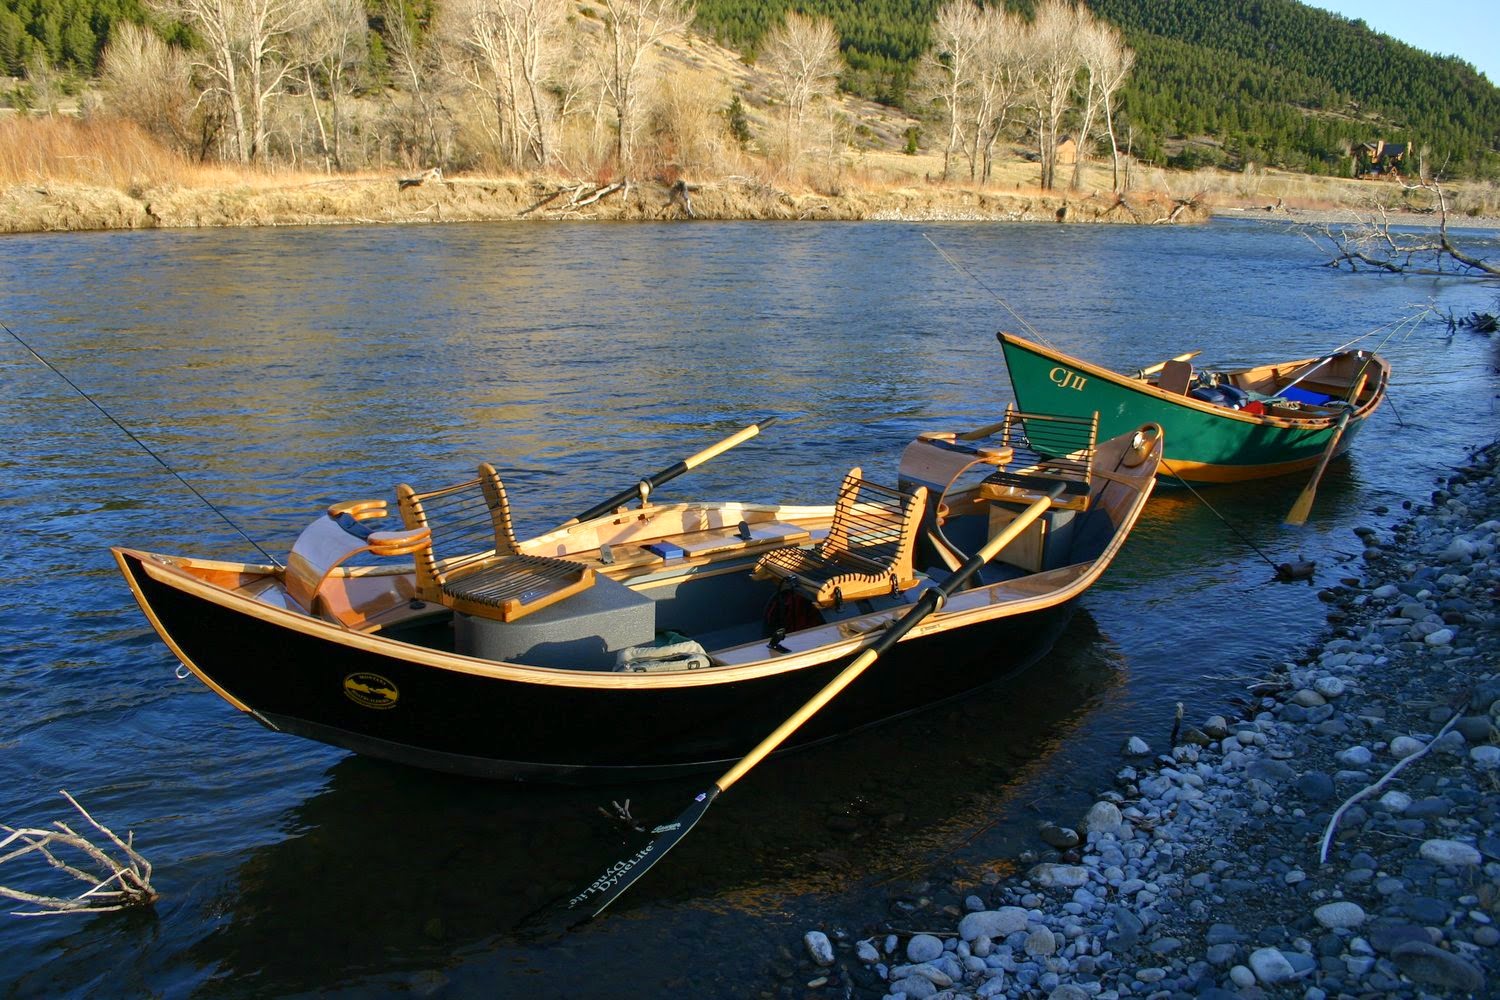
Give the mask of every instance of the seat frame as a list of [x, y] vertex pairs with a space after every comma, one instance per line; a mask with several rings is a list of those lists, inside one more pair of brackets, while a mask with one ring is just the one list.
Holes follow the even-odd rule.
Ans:
[[413, 551], [419, 595], [426, 600], [440, 603], [464, 614], [510, 622], [556, 603], [594, 585], [594, 569], [570, 560], [526, 554], [519, 550], [504, 484], [492, 464], [482, 463], [476, 479], [421, 493], [404, 483], [397, 487], [398, 502], [406, 526], [430, 529], [427, 544]]
[[757, 579], [775, 578], [792, 583], [820, 607], [840, 608], [844, 602], [899, 593], [917, 584], [912, 562], [915, 543], [929, 491], [924, 485], [908, 492], [863, 480], [861, 468], [855, 467], [842, 480], [827, 536], [813, 550], [792, 546], [771, 550], [760, 558], [752, 574]]

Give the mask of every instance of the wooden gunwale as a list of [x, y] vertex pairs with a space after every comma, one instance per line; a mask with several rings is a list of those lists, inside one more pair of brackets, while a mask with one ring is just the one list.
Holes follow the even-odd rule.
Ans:
[[[1168, 393], [1147, 382], [1130, 377], [1008, 332], [1000, 332], [1000, 339], [1019, 348], [1063, 364], [1131, 391], [1210, 416], [1249, 425], [1268, 426], [1302, 430], [1330, 428], [1338, 419], [1338, 414], [1308, 418], [1291, 418], [1268, 414], [1257, 415], [1229, 409], [1185, 395]], [[1367, 415], [1383, 400], [1389, 376], [1389, 365], [1376, 355], [1370, 355], [1370, 364], [1379, 374], [1379, 380], [1368, 401], [1353, 411], [1350, 423]], [[1258, 366], [1229, 374], [1242, 374], [1271, 369], [1292, 369], [1316, 362], [1318, 357]]]
[[[866, 642], [868, 631], [881, 626], [892, 612], [882, 612], [841, 623], [845, 627], [868, 621], [869, 629], [861, 633], [834, 623], [787, 636], [792, 653], [693, 671], [662, 673], [621, 673], [542, 667], [485, 660], [344, 629], [339, 625], [269, 604], [201, 578], [192, 569], [263, 577], [280, 572], [273, 567], [187, 559], [116, 546], [112, 550], [149, 622], [183, 663], [229, 703], [246, 712], [252, 709], [227, 693], [183, 654], [131, 577], [127, 560], [135, 559], [146, 574], [160, 584], [240, 614], [339, 646], [399, 659], [418, 665], [522, 684], [614, 690], [683, 688], [724, 684], [787, 673], [850, 655]], [[1133, 494], [1116, 501], [1119, 517], [1109, 543], [1095, 560], [963, 592], [916, 628], [903, 641], [1050, 608], [1077, 597], [1091, 585], [1113, 561], [1143, 509], [1155, 480], [1148, 476], [1136, 481]], [[618, 517], [610, 515], [546, 534], [522, 546], [547, 544], [561, 534], [587, 535]], [[749, 504], [681, 504], [683, 511], [744, 511]], [[1035, 594], [1039, 584], [1050, 588]], [[1160, 439], [1154, 449], [1159, 457]]]

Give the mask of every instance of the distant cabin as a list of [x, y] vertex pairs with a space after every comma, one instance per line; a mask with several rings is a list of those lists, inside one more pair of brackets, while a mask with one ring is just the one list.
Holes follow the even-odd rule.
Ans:
[[1058, 143], [1056, 148], [1055, 161], [1056, 165], [1072, 165], [1078, 160], [1078, 150], [1076, 141], [1070, 136], [1063, 136]]
[[1362, 143], [1358, 149], [1358, 171], [1360, 175], [1391, 176], [1398, 176], [1411, 144], [1388, 143], [1380, 139], [1371, 142]]

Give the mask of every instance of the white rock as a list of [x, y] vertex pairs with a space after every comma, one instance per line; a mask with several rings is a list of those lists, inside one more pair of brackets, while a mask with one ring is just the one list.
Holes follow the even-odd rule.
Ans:
[[809, 955], [817, 965], [824, 967], [831, 966], [835, 960], [834, 949], [829, 939], [825, 933], [820, 931], [809, 931], [804, 936], [804, 944]]
[[1427, 635], [1424, 640], [1425, 644], [1432, 646], [1445, 646], [1452, 643], [1455, 634], [1452, 629], [1443, 628], [1435, 631]]
[[907, 958], [912, 962], [918, 964], [932, 961], [942, 955], [944, 950], [942, 940], [930, 934], [916, 934], [909, 939], [906, 949]]
[[1295, 970], [1287, 958], [1276, 948], [1267, 947], [1254, 950], [1247, 961], [1257, 980], [1267, 985], [1275, 985], [1290, 980], [1295, 974]]
[[870, 940], [865, 940], [857, 943], [856, 950], [856, 956], [862, 963], [869, 964], [874, 964], [879, 961], [880, 957], [879, 951]]
[[1125, 743], [1123, 752], [1127, 755], [1132, 756], [1144, 756], [1151, 754], [1151, 748], [1144, 740], [1136, 736], [1132, 736]]
[[1081, 823], [1084, 832], [1105, 833], [1118, 833], [1122, 822], [1122, 815], [1118, 807], [1109, 801], [1098, 801], [1091, 807]]
[[1043, 863], [1033, 867], [1028, 874], [1028, 878], [1045, 888], [1059, 888], [1074, 889], [1085, 885], [1089, 880], [1089, 872], [1087, 868], [1080, 866], [1049, 863]]
[[1057, 941], [1051, 930], [1045, 927], [1041, 927], [1029, 935], [1024, 945], [1025, 953], [1032, 957], [1047, 957], [1053, 955], [1057, 949]]
[[1255, 974], [1247, 967], [1243, 965], [1236, 965], [1229, 971], [1229, 977], [1234, 984], [1241, 989], [1249, 988], [1255, 984], [1256, 980]]
[[1380, 805], [1389, 812], [1400, 815], [1409, 809], [1413, 801], [1411, 797], [1403, 792], [1393, 790], [1385, 793], [1378, 801]]
[[1347, 692], [1347, 684], [1343, 679], [1330, 675], [1316, 679], [1313, 685], [1313, 690], [1328, 700], [1336, 699]]
[[1007, 906], [997, 910], [976, 912], [965, 915], [959, 922], [958, 929], [961, 940], [973, 942], [982, 937], [992, 941], [1003, 939], [1009, 935], [1027, 928], [1028, 920], [1027, 911], [1021, 907]]
[[1389, 748], [1391, 755], [1399, 759], [1404, 759], [1422, 750], [1425, 745], [1424, 741], [1403, 735], [1392, 738]]
[[1482, 859], [1479, 851], [1470, 845], [1457, 841], [1441, 839], [1431, 839], [1422, 843], [1419, 849], [1420, 856], [1425, 859], [1453, 867], [1478, 866]]
[[1492, 745], [1482, 745], [1470, 749], [1469, 754], [1471, 760], [1479, 770], [1494, 770], [1500, 767], [1500, 747]]
[[1330, 929], [1347, 929], [1360, 926], [1366, 919], [1365, 911], [1356, 903], [1349, 901], [1336, 901], [1319, 906], [1314, 912], [1314, 918], [1324, 927]]
[[978, 988], [976, 996], [984, 1000], [1004, 995], [1006, 991], [1006, 978], [1003, 970], [997, 970], [995, 975], [986, 981]]
[[1373, 753], [1364, 746], [1357, 745], [1335, 753], [1335, 759], [1346, 766], [1355, 768], [1367, 766], [1373, 761]]

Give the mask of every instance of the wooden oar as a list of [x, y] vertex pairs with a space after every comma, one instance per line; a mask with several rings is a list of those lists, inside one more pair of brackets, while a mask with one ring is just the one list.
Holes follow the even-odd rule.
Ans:
[[1334, 428], [1333, 432], [1311, 479], [1297, 499], [1284, 522], [1291, 525], [1303, 525], [1309, 516], [1319, 482], [1338, 445], [1341, 436], [1351, 417], [1352, 406], [1343, 410]]
[[730, 787], [767, 756], [925, 618], [937, 609], [978, 571], [1047, 510], [1053, 498], [1061, 494], [1065, 484], [1057, 483], [1047, 495], [1032, 503], [939, 586], [924, 591], [913, 607], [852, 661], [840, 673], [705, 791], [698, 794], [687, 810], [674, 821], [653, 828], [653, 841], [633, 854], [609, 867], [593, 882], [566, 902], [566, 910], [578, 913], [577, 923], [600, 914], [696, 826], [716, 797]]
[[1170, 361], [1188, 361], [1199, 355], [1201, 351], [1195, 350], [1140, 369], [1132, 376], [1138, 380], [1143, 379], [1162, 370]]
[[561, 529], [604, 514], [642, 495], [643, 485], [647, 494], [661, 485], [701, 465], [722, 453], [755, 436], [778, 420], [778, 416], [770, 416], [746, 427], [719, 442], [692, 455], [646, 478], [565, 522], [553, 530]]

